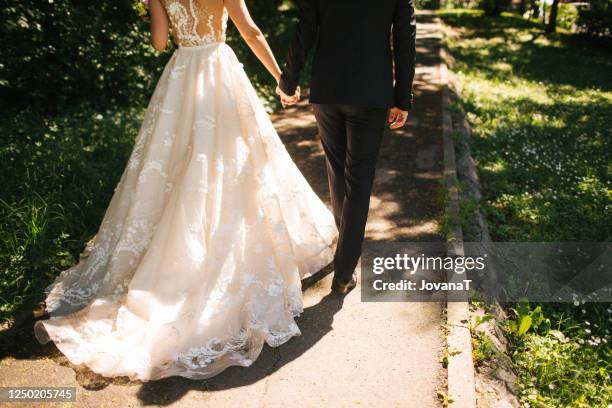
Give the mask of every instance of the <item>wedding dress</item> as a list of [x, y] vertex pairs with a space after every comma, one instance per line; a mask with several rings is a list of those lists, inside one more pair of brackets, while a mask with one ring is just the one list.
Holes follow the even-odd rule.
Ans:
[[338, 232], [329, 209], [320, 201], [289, 156], [235, 54], [224, 41], [227, 13], [222, 0], [163, 0], [178, 47], [167, 64], [150, 101], [135, 146], [98, 231], [76, 266], [62, 272], [46, 290], [46, 306], [51, 318], [36, 322], [34, 330], [39, 343], [53, 341], [73, 364], [83, 364], [103, 376], [125, 376], [145, 382], [175, 375], [197, 379], [212, 377], [231, 365], [248, 366], [256, 359], [265, 343], [276, 347], [301, 333], [293, 318], [303, 311], [300, 278], [319, 270], [333, 260], [331, 245]]

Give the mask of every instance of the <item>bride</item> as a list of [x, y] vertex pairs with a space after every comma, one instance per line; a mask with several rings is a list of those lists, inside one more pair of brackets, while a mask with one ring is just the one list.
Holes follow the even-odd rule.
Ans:
[[[302, 312], [301, 277], [316, 272], [333, 260], [332, 243], [338, 233], [332, 215], [315, 194], [286, 151], [239, 61], [224, 40], [228, 14], [252, 50], [278, 82], [281, 71], [265, 39], [250, 17], [243, 0], [150, 0], [152, 44], [159, 50], [165, 47], [170, 27], [178, 47], [167, 64], [153, 94], [129, 160], [98, 231], [75, 266], [62, 272], [46, 290], [46, 308], [51, 318], [36, 322], [34, 330], [39, 343], [54, 342], [73, 364], [84, 365], [104, 376], [124, 376], [145, 381], [176, 375], [197, 379], [212, 377], [231, 365], [250, 366], [266, 343], [278, 347], [300, 332], [293, 318]], [[290, 103], [296, 99], [284, 94], [284, 101]]]

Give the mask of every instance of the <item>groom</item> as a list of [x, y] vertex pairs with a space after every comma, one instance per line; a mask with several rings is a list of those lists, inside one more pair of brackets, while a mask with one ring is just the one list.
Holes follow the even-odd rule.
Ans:
[[404, 125], [413, 102], [412, 85], [415, 69], [415, 43], [416, 25], [412, 0], [298, 0], [300, 14], [296, 32], [292, 40], [279, 84], [279, 94], [284, 105], [291, 105], [299, 100], [298, 79], [311, 48], [315, 47], [309, 101], [313, 106], [320, 138], [326, 155], [327, 171], [333, 211], [339, 231], [339, 238], [334, 260], [335, 270], [332, 289], [343, 295], [356, 286], [355, 268], [360, 258], [377, 158], [387, 120], [393, 130]]

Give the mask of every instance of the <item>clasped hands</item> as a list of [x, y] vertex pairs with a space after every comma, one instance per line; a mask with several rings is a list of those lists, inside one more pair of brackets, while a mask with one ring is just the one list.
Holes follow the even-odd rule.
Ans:
[[[401, 128], [405, 125], [408, 115], [408, 111], [403, 110], [397, 107], [392, 107], [389, 112], [388, 119], [389, 124], [391, 129], [397, 129]], [[293, 96], [288, 95], [281, 90], [278, 85], [276, 88], [276, 93], [279, 95], [283, 108], [294, 105], [300, 100], [301, 95], [301, 91], [299, 86], [297, 87], [295, 92]]]
[[278, 87], [277, 85], [276, 90], [277, 95], [279, 95], [283, 108], [294, 105], [295, 104], [300, 100], [301, 94], [301, 90], [299, 86], [297, 87], [295, 92], [293, 96], [288, 95], [281, 90], [279, 86]]

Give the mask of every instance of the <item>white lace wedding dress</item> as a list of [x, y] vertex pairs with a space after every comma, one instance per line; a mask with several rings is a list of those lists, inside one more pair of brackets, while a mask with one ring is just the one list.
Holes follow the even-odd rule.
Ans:
[[34, 324], [36, 338], [43, 343], [52, 340], [73, 364], [83, 364], [103, 376], [124, 376], [145, 381], [176, 375], [198, 379], [210, 377], [232, 365], [248, 366], [256, 359], [265, 342], [274, 347], [301, 333], [293, 318], [303, 310], [300, 278], [319, 270], [333, 260], [331, 246], [337, 232], [331, 213], [315, 194], [289, 156], [235, 54], [224, 41], [227, 16], [222, 0], [163, 0], [179, 46], [168, 63], [153, 94], [131, 156], [96, 235], [76, 266], [63, 272], [47, 289], [46, 307], [51, 317]]

